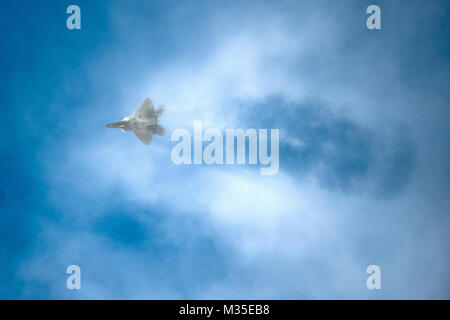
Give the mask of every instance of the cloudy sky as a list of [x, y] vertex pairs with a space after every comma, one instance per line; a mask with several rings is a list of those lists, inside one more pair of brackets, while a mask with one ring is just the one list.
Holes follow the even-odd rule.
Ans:
[[[0, 5], [2, 119], [0, 153], [0, 298], [17, 299], [251, 299], [333, 299], [450, 298], [450, 128], [449, 94], [450, 90], [450, 4], [445, 1], [231, 1], [46, 1], [2, 1]], [[256, 166], [177, 166], [171, 162], [171, 132], [179, 127], [192, 131], [194, 121], [201, 120], [205, 128], [280, 128], [280, 169], [277, 175], [262, 176]], [[133, 113], [146, 97], [167, 107], [160, 121], [167, 131], [164, 137], [155, 136], [150, 146], [144, 146], [133, 134], [105, 128], [105, 124]], [[66, 289], [66, 267], [73, 264], [81, 266], [82, 290]], [[367, 30], [365, 9], [371, 4], [380, 5], [382, 30]], [[66, 7], [72, 3], [81, 7], [81, 30], [66, 29]], [[373, 264], [381, 266], [381, 290], [366, 289], [366, 267]]]

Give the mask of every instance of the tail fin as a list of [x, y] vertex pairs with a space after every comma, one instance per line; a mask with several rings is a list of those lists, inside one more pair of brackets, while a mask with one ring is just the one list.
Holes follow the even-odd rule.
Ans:
[[165, 109], [165, 107], [161, 105], [161, 106], [158, 107], [156, 111], [157, 112], [155, 112], [158, 117], [162, 115], [164, 113]]
[[154, 133], [158, 134], [159, 136], [163, 136], [165, 134], [165, 130], [162, 126], [158, 125], [154, 126], [153, 129]]

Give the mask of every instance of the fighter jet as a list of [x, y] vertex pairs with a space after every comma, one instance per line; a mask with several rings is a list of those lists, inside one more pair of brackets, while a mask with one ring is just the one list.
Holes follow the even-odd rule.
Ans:
[[162, 126], [158, 125], [158, 119], [163, 113], [165, 109], [164, 106], [159, 106], [157, 110], [154, 110], [152, 101], [147, 98], [132, 116], [123, 118], [120, 122], [111, 123], [106, 125], [107, 128], [119, 128], [125, 131], [133, 131], [140, 140], [146, 145], [150, 144], [153, 134], [157, 134], [163, 137], [165, 130]]

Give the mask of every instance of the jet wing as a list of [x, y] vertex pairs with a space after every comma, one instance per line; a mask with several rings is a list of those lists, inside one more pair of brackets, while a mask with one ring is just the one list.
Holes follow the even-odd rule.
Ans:
[[147, 98], [144, 101], [134, 114], [134, 116], [138, 118], [145, 119], [152, 117], [154, 114], [154, 109], [153, 104], [151, 100]]
[[139, 139], [146, 145], [150, 144], [152, 137], [154, 133], [152, 129], [149, 127], [146, 127], [142, 128], [135, 129], [134, 132]]

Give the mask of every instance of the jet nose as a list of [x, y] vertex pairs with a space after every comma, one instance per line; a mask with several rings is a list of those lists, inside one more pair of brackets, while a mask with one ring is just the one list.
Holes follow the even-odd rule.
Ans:
[[106, 125], [107, 128], [123, 128], [124, 126], [123, 122], [121, 121], [119, 122], [111, 123]]

